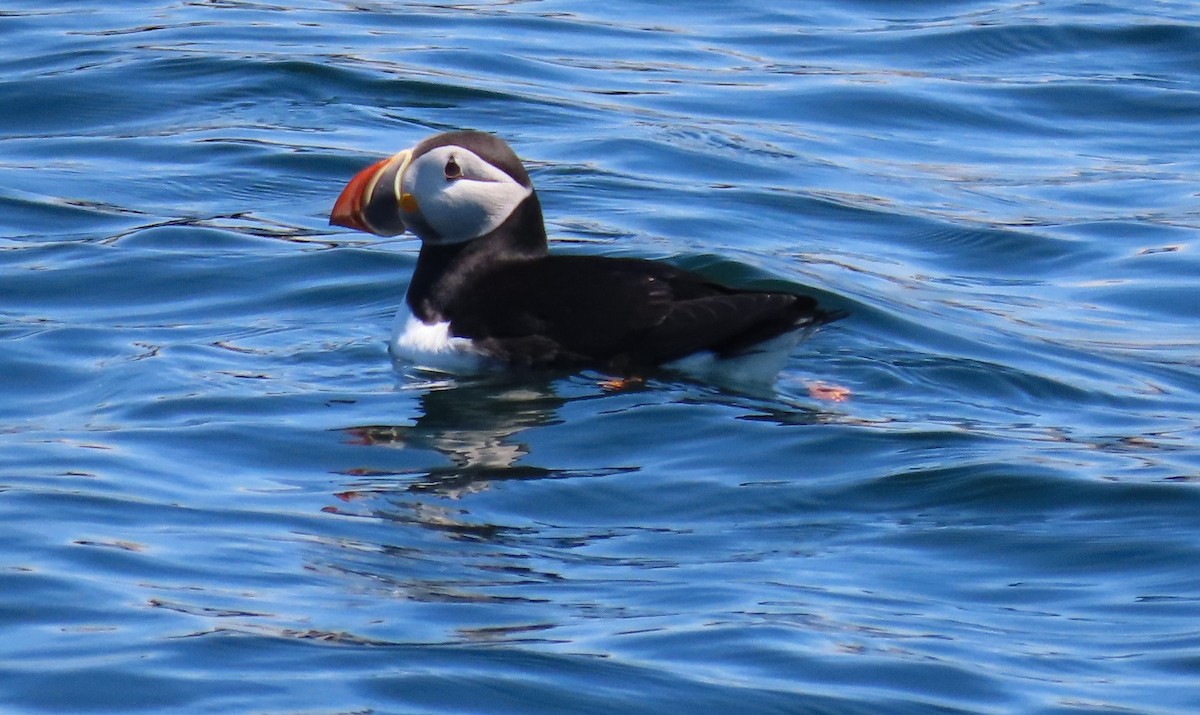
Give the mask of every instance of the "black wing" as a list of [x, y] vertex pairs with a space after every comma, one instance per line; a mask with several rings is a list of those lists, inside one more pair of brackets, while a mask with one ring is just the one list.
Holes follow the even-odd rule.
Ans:
[[786, 293], [736, 290], [710, 282], [696, 274], [662, 263], [638, 259], [555, 255], [509, 263], [487, 272], [446, 310], [454, 334], [474, 339], [481, 349], [507, 361], [529, 365], [592, 364], [621, 368], [656, 365], [707, 349], [724, 356], [739, 353], [760, 342], [796, 329], [817, 326], [842, 316], [820, 309], [813, 298]]

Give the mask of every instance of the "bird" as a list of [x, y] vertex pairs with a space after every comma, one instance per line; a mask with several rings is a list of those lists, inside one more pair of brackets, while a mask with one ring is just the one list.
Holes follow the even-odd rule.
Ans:
[[660, 368], [718, 381], [771, 381], [781, 371], [792, 348], [816, 328], [846, 316], [846, 312], [823, 308], [814, 297], [782, 290], [753, 290], [729, 286], [666, 262], [640, 258], [550, 253], [541, 204], [526, 168], [508, 143], [492, 134], [478, 131], [451, 131], [435, 135], [359, 171], [342, 190], [330, 213], [330, 224], [386, 237], [410, 232], [422, 241], [417, 262], [388, 347], [394, 361], [440, 372], [475, 373], [493, 368], [595, 370], [606, 374], [639, 378]]

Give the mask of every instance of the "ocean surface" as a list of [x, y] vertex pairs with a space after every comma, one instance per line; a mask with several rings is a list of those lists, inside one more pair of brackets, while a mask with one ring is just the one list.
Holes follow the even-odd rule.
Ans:
[[[396, 3], [368, 0], [112, 2], [7, 0], [0, 7], [0, 701], [2, 713], [1155, 713], [1200, 713], [1200, 6], [1192, 2], [953, 1]], [[772, 390], [746, 390], [661, 375], [622, 388], [597, 372], [449, 377], [392, 365], [385, 344], [419, 248], [411, 237], [379, 239], [327, 225], [331, 203], [355, 171], [432, 133], [461, 127], [498, 133], [525, 159], [540, 193], [555, 251], [663, 259], [739, 285], [790, 287], [852, 314], [797, 347]]]

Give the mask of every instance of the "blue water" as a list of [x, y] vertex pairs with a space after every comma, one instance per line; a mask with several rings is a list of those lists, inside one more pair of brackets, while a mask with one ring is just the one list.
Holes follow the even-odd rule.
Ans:
[[[296, 713], [1196, 713], [1200, 700], [1200, 8], [1189, 2], [581, 2], [126, 2], [9, 0], [0, 11], [0, 657], [0, 709], [13, 712]], [[499, 133], [528, 161], [558, 251], [666, 259], [739, 284], [797, 286], [852, 314], [797, 347], [773, 392], [743, 392], [664, 377], [616, 390], [597, 374], [449, 379], [392, 367], [384, 344], [416, 259], [412, 238], [380, 240], [326, 225], [331, 203], [353, 172], [436, 131], [466, 126]]]

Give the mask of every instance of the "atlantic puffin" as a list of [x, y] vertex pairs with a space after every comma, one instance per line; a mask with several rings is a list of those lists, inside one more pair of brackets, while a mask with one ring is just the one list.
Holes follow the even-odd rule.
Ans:
[[454, 131], [435, 135], [362, 170], [349, 181], [333, 207], [329, 223], [381, 236], [413, 232], [421, 241], [420, 255], [388, 348], [396, 362], [447, 372], [475, 372], [494, 366], [593, 368], [608, 374], [638, 376], [659, 367], [715, 378], [770, 380], [782, 369], [790, 348], [816, 328], [846, 315], [841, 311], [823, 309], [813, 297], [788, 292], [747, 290], [727, 286], [667, 263], [637, 258], [550, 254], [540, 201], [525, 167], [507, 143], [491, 134], [474, 131]]

